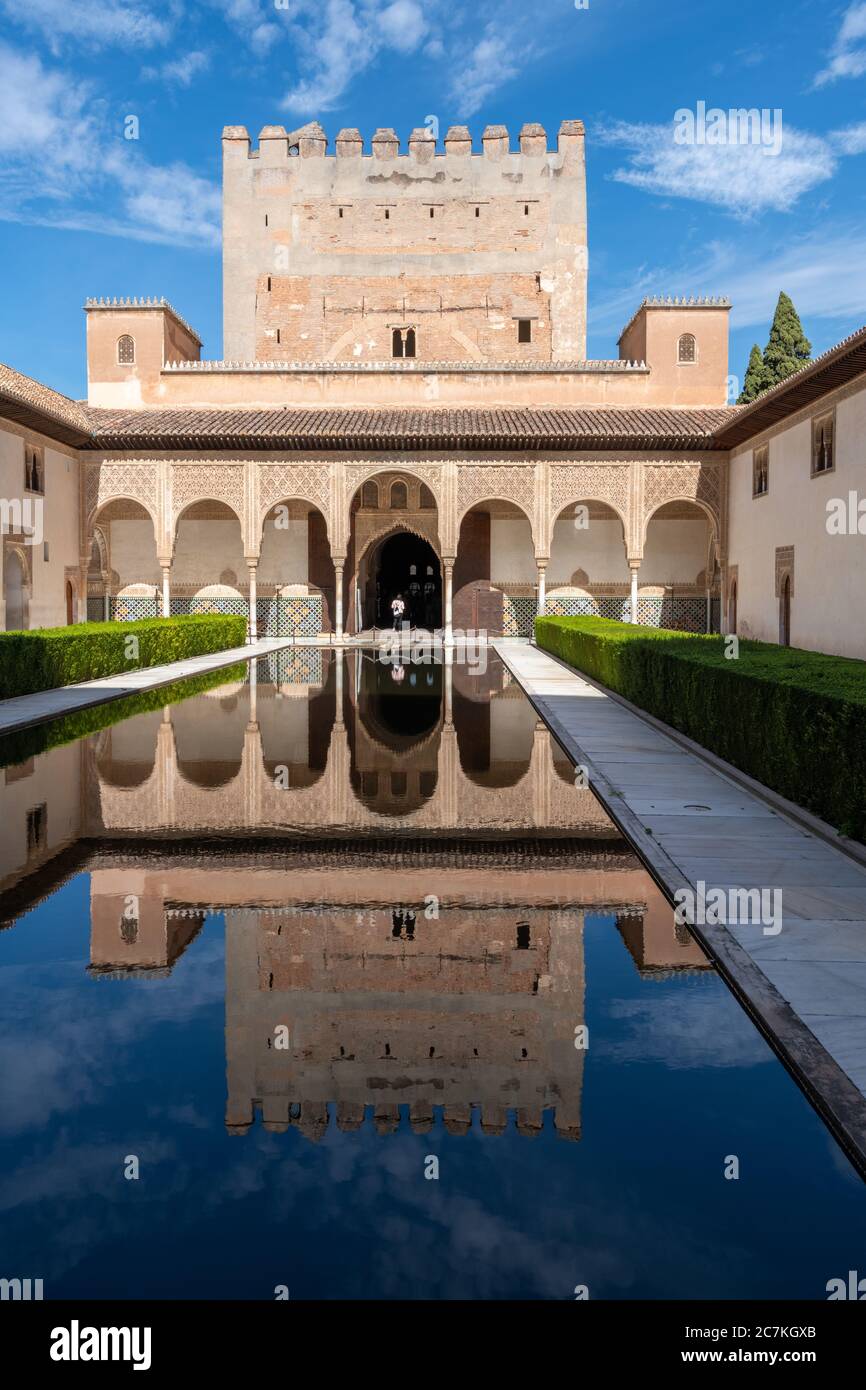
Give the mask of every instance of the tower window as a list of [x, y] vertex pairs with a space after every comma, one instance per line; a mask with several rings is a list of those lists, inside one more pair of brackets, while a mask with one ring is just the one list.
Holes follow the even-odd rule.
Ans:
[[524, 215], [527, 216], [529, 215], [529, 205], [525, 203], [524, 208]]
[[475, 217], [478, 218], [480, 217], [480, 207], [476, 206], [475, 209]]
[[416, 336], [414, 327], [394, 328], [392, 332], [392, 358], [414, 358], [416, 354]]
[[135, 363], [135, 347], [134, 338], [128, 334], [123, 334], [117, 341], [117, 361], [119, 365], [131, 365]]
[[272, 280], [269, 275], [267, 278], [267, 291], [270, 292], [272, 287]]
[[692, 364], [696, 363], [697, 359], [696, 338], [691, 334], [682, 334], [678, 341], [678, 362], [681, 364]]
[[530, 949], [530, 925], [527, 923], [519, 923], [517, 926], [517, 932], [516, 949], [521, 950], [526, 950]]
[[384, 214], [385, 220], [389, 220], [390, 216], [390, 211], [387, 207], [384, 211]]
[[338, 211], [338, 215], [340, 219], [342, 219], [344, 215], [344, 210], [341, 206]]
[[532, 339], [532, 323], [530, 319], [518, 319], [518, 343], [531, 343]]

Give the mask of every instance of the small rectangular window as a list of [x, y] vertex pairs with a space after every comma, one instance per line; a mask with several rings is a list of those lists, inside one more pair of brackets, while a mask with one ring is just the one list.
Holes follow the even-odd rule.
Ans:
[[276, 341], [279, 346], [281, 339], [281, 330], [278, 328], [276, 331]]
[[475, 209], [475, 217], [478, 218], [480, 217], [480, 207], [476, 206]]
[[525, 203], [524, 208], [524, 215], [527, 216], [529, 215], [529, 205]]
[[43, 850], [47, 843], [47, 802], [28, 810], [26, 828], [28, 858]]
[[518, 319], [518, 343], [531, 343], [532, 339], [532, 323], [530, 319]]
[[270, 292], [272, 287], [272, 280], [269, 275], [267, 278], [267, 291]]
[[768, 491], [769, 446], [765, 445], [754, 450], [753, 459], [753, 497], [764, 496]]
[[43, 545], [43, 559], [45, 563], [49, 563], [50, 559], [49, 542], [44, 540]]
[[268, 227], [268, 214], [265, 214], [264, 223], [265, 227]]
[[338, 210], [338, 215], [341, 220], [344, 216], [344, 210], [341, 206]]
[[390, 210], [386, 208], [384, 213], [385, 219], [385, 220], [389, 220], [390, 216]]

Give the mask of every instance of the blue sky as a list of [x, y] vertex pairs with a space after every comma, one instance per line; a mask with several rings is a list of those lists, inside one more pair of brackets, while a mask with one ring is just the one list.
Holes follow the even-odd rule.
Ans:
[[[376, 126], [394, 126], [402, 141], [431, 114], [441, 125], [468, 123], [477, 142], [486, 123], [506, 123], [514, 141], [523, 121], [542, 121], [552, 144], [561, 119], [579, 116], [587, 125], [590, 261], [590, 357], [615, 357], [617, 336], [644, 294], [728, 294], [733, 301], [731, 371], [742, 375], [752, 341], [764, 342], [779, 289], [792, 295], [817, 353], [866, 322], [866, 0], [820, 6], [805, 0], [590, 0], [587, 9], [561, 0], [196, 0], [0, 0], [0, 359], [75, 397], [85, 394], [83, 299], [91, 295], [164, 295], [198, 329], [207, 357], [221, 357], [220, 135], [223, 124], [246, 124], [254, 138], [263, 125], [319, 119], [331, 139], [343, 125], [359, 127], [367, 143]], [[758, 144], [686, 145], [674, 140], [675, 112], [701, 103], [724, 110], [742, 107], [781, 111], [781, 149], [771, 155]], [[137, 117], [139, 139], [124, 139], [128, 116]]]

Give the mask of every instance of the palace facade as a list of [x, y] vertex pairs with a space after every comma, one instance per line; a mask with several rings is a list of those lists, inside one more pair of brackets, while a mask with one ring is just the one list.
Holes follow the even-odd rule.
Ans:
[[[87, 301], [87, 402], [72, 401], [8, 367], [0, 367], [0, 483], [3, 511], [2, 619], [6, 629], [211, 610], [248, 613], [251, 635], [330, 634], [341, 643], [389, 624], [389, 601], [401, 592], [412, 620], [452, 641], [457, 630], [528, 636], [535, 613], [593, 613], [690, 631], [722, 630], [863, 658], [866, 638], [856, 605], [866, 572], [858, 506], [866, 491], [866, 330], [860, 331], [748, 407], [729, 406], [728, 301], [677, 297], [643, 300], [621, 334], [615, 359], [586, 360], [587, 216], [583, 125], [564, 121], [551, 151], [541, 126], [524, 125], [514, 150], [505, 127], [489, 126], [475, 151], [466, 127], [451, 127], [440, 150], [427, 129], [413, 131], [404, 154], [393, 130], [377, 130], [367, 151], [358, 130], [339, 131], [331, 154], [322, 127], [265, 127], [255, 148], [242, 126], [224, 132], [224, 359], [205, 361], [195, 332], [165, 300]], [[830, 529], [830, 512], [843, 501], [854, 527]]]

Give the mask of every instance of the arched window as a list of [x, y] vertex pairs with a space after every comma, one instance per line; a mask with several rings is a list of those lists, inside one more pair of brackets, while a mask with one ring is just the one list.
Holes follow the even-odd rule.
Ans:
[[406, 509], [408, 505], [408, 492], [406, 483], [403, 481], [396, 481], [391, 485], [390, 496], [390, 505], [391, 509]]
[[426, 484], [422, 483], [420, 487], [420, 508], [426, 510], [435, 510], [436, 506], [435, 498], [431, 490]]
[[697, 350], [695, 337], [691, 334], [684, 334], [679, 337], [678, 344], [678, 362], [681, 364], [694, 364], [697, 360]]
[[130, 334], [125, 334], [120, 336], [117, 342], [117, 361], [119, 365], [130, 365], [135, 363], [135, 344], [134, 339]]
[[405, 328], [396, 327], [392, 329], [392, 358], [414, 358], [416, 354], [416, 336], [415, 329], [411, 327]]
[[25, 445], [25, 490], [44, 495], [44, 457], [41, 449], [30, 445]]
[[379, 505], [379, 497], [377, 484], [373, 480], [369, 480], [363, 485], [362, 494], [362, 507], [366, 509], [378, 509]]

